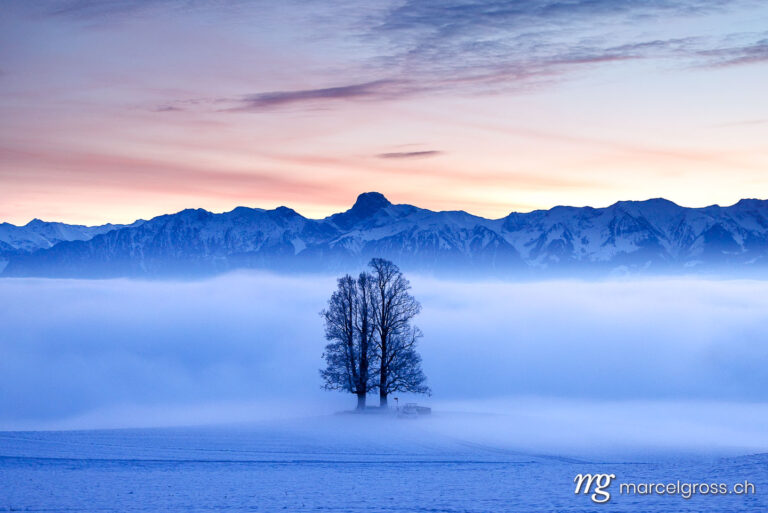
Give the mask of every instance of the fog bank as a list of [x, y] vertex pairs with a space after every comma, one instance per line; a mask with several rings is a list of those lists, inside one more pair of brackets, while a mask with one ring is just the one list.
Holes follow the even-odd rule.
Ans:
[[[234, 274], [198, 282], [91, 281], [31, 279], [0, 279], [0, 427], [108, 427], [226, 422], [333, 412], [354, 405], [352, 397], [320, 390], [319, 370], [324, 343], [319, 313], [334, 286], [334, 277], [287, 277], [264, 274]], [[768, 324], [767, 281], [652, 280], [648, 281], [503, 283], [487, 282], [467, 283], [412, 277], [413, 292], [424, 308], [416, 323], [424, 330], [421, 351], [433, 398], [419, 401], [474, 410], [512, 409], [517, 396], [544, 405], [588, 404], [736, 404], [768, 402], [768, 347], [764, 342]]]

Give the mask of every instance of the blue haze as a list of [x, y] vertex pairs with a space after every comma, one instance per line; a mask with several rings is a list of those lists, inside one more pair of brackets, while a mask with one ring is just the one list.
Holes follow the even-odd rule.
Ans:
[[[318, 373], [324, 341], [319, 313], [335, 283], [333, 275], [289, 276], [242, 272], [199, 281], [1, 279], [0, 284], [0, 343], [4, 357], [0, 362], [0, 426], [7, 428], [86, 427], [119, 427], [209, 423], [332, 412], [349, 406], [351, 398], [320, 390]], [[654, 279], [650, 280], [510, 282], [452, 282], [414, 275], [413, 292], [424, 308], [416, 323], [426, 332], [421, 345], [425, 371], [435, 395], [428, 400], [450, 409], [500, 412], [515, 411], [527, 404], [577, 405], [586, 403], [645, 404], [649, 416], [655, 410], [647, 404], [708, 403], [745, 405], [741, 414], [731, 414], [735, 429], [753, 429], [741, 417], [749, 410], [762, 422], [768, 387], [768, 348], [763, 342], [768, 320], [766, 282], [755, 280]], [[687, 410], [664, 407], [672, 416]], [[744, 434], [750, 445], [762, 444]], [[687, 409], [697, 416], [696, 405]]]

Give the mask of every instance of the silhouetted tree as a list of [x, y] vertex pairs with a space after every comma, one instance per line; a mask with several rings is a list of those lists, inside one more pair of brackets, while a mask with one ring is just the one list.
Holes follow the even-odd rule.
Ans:
[[[385, 366], [386, 370], [386, 377], [379, 382], [380, 397], [385, 397], [385, 405], [387, 395], [394, 392], [403, 392], [429, 394], [431, 390], [425, 385], [426, 379], [421, 367], [421, 358], [416, 349], [417, 340], [422, 337], [422, 331], [417, 327], [410, 327], [402, 331], [399, 331], [391, 335], [388, 342], [388, 358]], [[382, 389], [385, 393], [381, 393]]]
[[[355, 320], [355, 326], [360, 356], [359, 373], [360, 389], [365, 389], [365, 393], [375, 388], [376, 379], [376, 372], [371, 372], [371, 362], [375, 357], [376, 348], [373, 342], [374, 329], [373, 314], [373, 301], [372, 278], [369, 273], [362, 272], [359, 276], [356, 283], [357, 291], [357, 314]], [[366, 394], [362, 395], [362, 405], [360, 393], [358, 395], [358, 409], [365, 409]]]
[[357, 280], [348, 275], [337, 280], [337, 290], [333, 292], [326, 309], [321, 312], [324, 321], [326, 338], [329, 342], [326, 346], [323, 355], [327, 367], [320, 372], [324, 382], [323, 387], [329, 390], [342, 390], [356, 394], [358, 399], [357, 409], [365, 409], [367, 392], [375, 387], [375, 375], [371, 375], [370, 364], [375, 348], [371, 342], [373, 330], [371, 307], [372, 290], [370, 276], [363, 272]]
[[390, 261], [375, 257], [368, 263], [371, 269], [373, 305], [372, 312], [378, 368], [378, 387], [381, 407], [386, 408], [389, 394], [396, 391], [428, 393], [429, 389], [425, 385], [425, 377], [421, 369], [421, 359], [415, 348], [417, 340], [422, 336], [419, 329], [411, 326], [412, 319], [420, 312], [421, 306], [410, 293], [410, 284], [396, 265]]

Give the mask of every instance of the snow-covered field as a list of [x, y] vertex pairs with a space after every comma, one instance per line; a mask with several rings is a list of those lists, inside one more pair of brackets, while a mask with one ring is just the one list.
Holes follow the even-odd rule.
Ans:
[[[490, 444], [481, 437], [460, 437], [449, 427], [456, 418], [437, 416], [432, 419], [408, 420], [340, 415], [221, 427], [48, 432], [0, 432], [0, 511], [147, 511], [186, 512], [195, 511], [392, 512], [619, 511], [700, 512], [764, 511], [768, 504], [764, 492], [751, 496], [700, 496], [687, 500], [681, 497], [619, 496], [614, 484], [610, 505], [595, 505], [586, 496], [573, 494], [573, 477], [580, 472], [614, 472], [621, 481], [739, 482], [748, 479], [759, 491], [768, 489], [768, 456], [734, 457], [708, 457], [674, 454], [631, 458], [558, 456], [517, 450], [502, 444]], [[480, 420], [493, 424], [493, 417]]]

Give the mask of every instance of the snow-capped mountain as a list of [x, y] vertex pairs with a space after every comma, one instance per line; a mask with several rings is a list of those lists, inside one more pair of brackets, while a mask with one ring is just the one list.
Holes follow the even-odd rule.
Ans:
[[97, 226], [72, 225], [56, 222], [46, 222], [39, 219], [34, 219], [25, 225], [19, 226], [7, 223], [0, 223], [0, 270], [5, 266], [10, 257], [30, 253], [40, 249], [47, 249], [62, 241], [84, 241], [112, 230], [140, 224], [144, 221], [137, 221], [130, 225], [122, 225], [108, 224]]
[[409, 205], [394, 205], [378, 192], [360, 194], [352, 209], [319, 220], [309, 219], [286, 207], [269, 210], [242, 207], [220, 214], [191, 209], [122, 227], [66, 227], [69, 238], [17, 245], [3, 274], [7, 276], [152, 276], [209, 274], [240, 268], [261, 268], [285, 271], [355, 270], [376, 255], [391, 259], [404, 268], [441, 273], [460, 269], [463, 274], [506, 275], [568, 274], [647, 271], [660, 273], [723, 270], [751, 273], [768, 269], [768, 200], [743, 200], [730, 207], [684, 208], [664, 199], [618, 202], [606, 208], [558, 207], [526, 213], [513, 213], [501, 219], [487, 219], [459, 211], [436, 212]]

